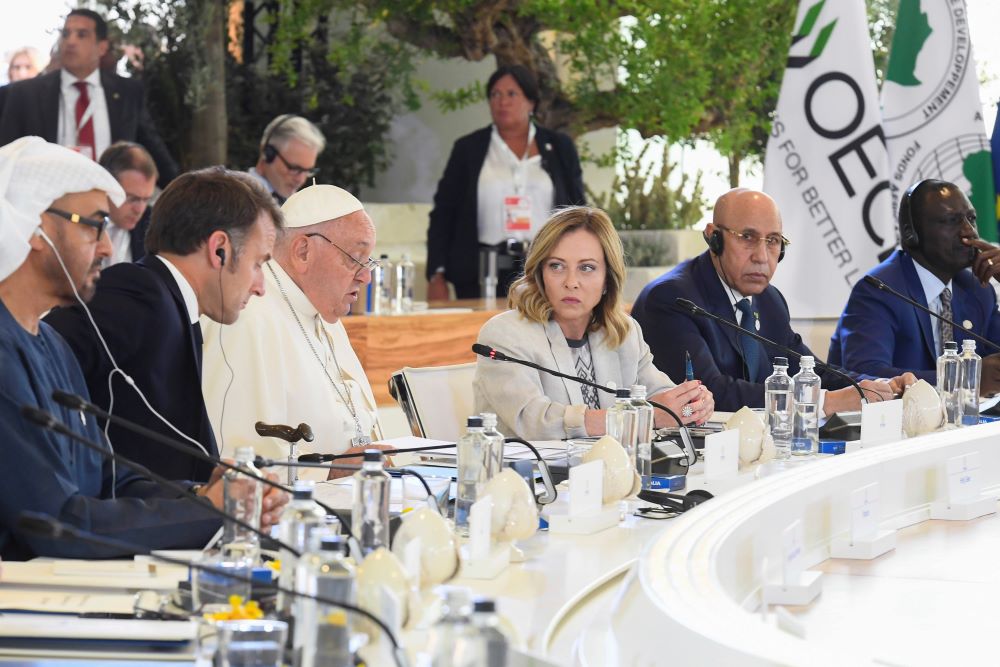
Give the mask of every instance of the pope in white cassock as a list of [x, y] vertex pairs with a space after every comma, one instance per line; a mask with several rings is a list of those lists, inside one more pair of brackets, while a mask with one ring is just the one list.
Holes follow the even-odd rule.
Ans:
[[[281, 440], [260, 438], [253, 427], [257, 421], [294, 426], [304, 422], [311, 426], [316, 437], [312, 443], [299, 443], [299, 453], [344, 453], [381, 437], [374, 396], [359, 359], [353, 350], [341, 320], [363, 294], [375, 263], [370, 257], [375, 243], [375, 227], [359, 200], [345, 190], [331, 185], [313, 185], [292, 195], [282, 207], [286, 225], [276, 240], [273, 258], [265, 264], [265, 296], [250, 300], [236, 324], [225, 326], [203, 319], [204, 343], [203, 392], [222, 457], [232, 457], [238, 446], [251, 445], [260, 456], [285, 459], [289, 446]], [[324, 479], [327, 471], [299, 470], [300, 479]]]

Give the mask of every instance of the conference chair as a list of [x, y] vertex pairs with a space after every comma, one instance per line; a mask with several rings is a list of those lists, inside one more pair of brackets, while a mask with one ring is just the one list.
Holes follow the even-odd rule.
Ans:
[[420, 368], [406, 367], [394, 373], [389, 380], [389, 391], [405, 413], [414, 436], [453, 442], [464, 434], [467, 416], [473, 415], [473, 380], [476, 363], [472, 362], [464, 364]]

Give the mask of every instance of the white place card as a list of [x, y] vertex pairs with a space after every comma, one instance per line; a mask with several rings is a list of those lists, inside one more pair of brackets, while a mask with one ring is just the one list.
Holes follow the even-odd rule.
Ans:
[[875, 402], [862, 405], [861, 431], [860, 440], [863, 445], [875, 445], [902, 440], [902, 399]]
[[596, 460], [591, 462], [574, 466], [569, 471], [570, 500], [569, 505], [569, 515], [574, 517], [591, 516], [598, 514], [601, 510], [603, 501], [603, 479], [604, 461]]
[[704, 478], [722, 478], [734, 476], [738, 473], [739, 459], [739, 432], [736, 428], [707, 435], [705, 439], [704, 454]]
[[481, 498], [470, 507], [469, 518], [470, 537], [469, 542], [469, 555], [471, 560], [481, 560], [489, 557], [491, 541], [491, 527], [493, 503], [492, 497], [488, 495]]
[[971, 452], [966, 454], [950, 458], [946, 461], [947, 490], [949, 502], [954, 504], [967, 502], [979, 499], [981, 495], [982, 480], [979, 474], [980, 462], [979, 452]]
[[801, 520], [797, 519], [790, 524], [782, 533], [782, 577], [784, 586], [797, 586], [800, 582], [802, 573], [804, 569], [803, 561], [804, 537], [804, 527]]
[[853, 542], [857, 542], [875, 537], [878, 532], [878, 525], [880, 513], [879, 508], [879, 483], [873, 483], [857, 489], [851, 493], [851, 526], [850, 531]]

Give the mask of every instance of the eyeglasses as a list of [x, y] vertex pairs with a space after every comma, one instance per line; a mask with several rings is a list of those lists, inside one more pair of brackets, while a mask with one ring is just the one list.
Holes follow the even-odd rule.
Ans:
[[305, 175], [307, 178], [316, 176], [319, 172], [319, 168], [307, 168], [299, 166], [289, 162], [276, 150], [275, 154], [281, 161], [289, 171], [296, 175]]
[[82, 224], [93, 228], [97, 230], [97, 240], [99, 242], [109, 222], [109, 218], [107, 214], [103, 214], [102, 218], [98, 220], [83, 217], [78, 214], [66, 212], [55, 208], [50, 208], [45, 211], [76, 224]]
[[332, 245], [340, 251], [353, 262], [359, 266], [355, 274], [356, 275], [364, 270], [373, 271], [381, 265], [379, 261], [370, 257], [364, 262], [357, 259], [345, 250], [322, 234], [318, 233], [307, 233], [305, 237], [317, 237], [321, 238]]
[[781, 234], [771, 234], [766, 236], [762, 236], [758, 233], [754, 231], [747, 231], [739, 232], [721, 226], [716, 223], [717, 228], [734, 236], [738, 239], [741, 246], [749, 251], [753, 251], [763, 242], [768, 253], [775, 255], [779, 254], [783, 247], [789, 245], [791, 242]]

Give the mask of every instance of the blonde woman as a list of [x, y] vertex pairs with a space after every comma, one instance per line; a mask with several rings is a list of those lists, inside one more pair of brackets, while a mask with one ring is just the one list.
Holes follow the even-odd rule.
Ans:
[[[694, 423], [706, 420], [715, 408], [711, 393], [697, 380], [676, 386], [667, 375], [656, 369], [638, 324], [623, 310], [621, 292], [626, 270], [621, 242], [607, 214], [598, 208], [572, 207], [559, 210], [549, 218], [536, 237], [525, 263], [525, 274], [511, 286], [508, 311], [492, 318], [480, 331], [479, 342], [512, 356], [606, 385], [613, 382], [618, 388], [644, 384], [648, 396]], [[477, 410], [497, 413], [501, 432], [531, 440], [604, 435], [606, 410], [614, 403], [613, 395], [516, 364], [482, 358], [478, 359], [473, 391]], [[656, 426], [672, 425], [672, 418], [657, 410]]]

